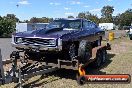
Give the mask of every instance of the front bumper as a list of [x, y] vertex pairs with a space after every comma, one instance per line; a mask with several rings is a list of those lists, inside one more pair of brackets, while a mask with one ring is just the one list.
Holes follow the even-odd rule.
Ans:
[[62, 46], [51, 46], [37, 45], [28, 45], [18, 44], [12, 43], [12, 46], [18, 49], [25, 50], [29, 49], [32, 50], [45, 51], [61, 51], [62, 50]]

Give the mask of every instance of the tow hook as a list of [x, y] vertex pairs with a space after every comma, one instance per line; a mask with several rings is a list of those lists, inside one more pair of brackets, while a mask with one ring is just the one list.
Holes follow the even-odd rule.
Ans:
[[80, 66], [78, 70], [79, 71], [79, 75], [82, 76], [84, 76], [86, 73], [84, 69]]

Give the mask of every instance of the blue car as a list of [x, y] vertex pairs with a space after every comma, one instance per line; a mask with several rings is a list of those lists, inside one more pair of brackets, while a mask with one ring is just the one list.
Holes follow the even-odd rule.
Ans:
[[[12, 35], [12, 46], [19, 50], [23, 50], [26, 58], [34, 60], [45, 60], [44, 57], [49, 56], [50, 56], [54, 57], [54, 53], [58, 58], [62, 58], [65, 60], [73, 60], [75, 56], [80, 56], [80, 62], [83, 62], [88, 61], [91, 56], [92, 51], [91, 49], [93, 48], [101, 45], [102, 38], [105, 34], [105, 31], [101, 30], [95, 23], [89, 20], [78, 18], [63, 18], [61, 19], [57, 19], [47, 25], [45, 29], [36, 30], [32, 31], [24, 32], [17, 33]], [[55, 60], [57, 61], [56, 59], [52, 59], [53, 61]], [[50, 61], [51, 59], [49, 59], [47, 60]], [[38, 55], [39, 53], [39, 57]]]

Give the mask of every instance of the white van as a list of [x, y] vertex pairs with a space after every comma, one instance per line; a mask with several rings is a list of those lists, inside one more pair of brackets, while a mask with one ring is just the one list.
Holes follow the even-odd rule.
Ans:
[[130, 26], [129, 37], [131, 41], [132, 39], [132, 26]]

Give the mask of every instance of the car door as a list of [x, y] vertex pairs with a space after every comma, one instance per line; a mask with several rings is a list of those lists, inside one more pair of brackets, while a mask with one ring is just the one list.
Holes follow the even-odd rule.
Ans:
[[94, 29], [91, 21], [84, 20], [83, 23], [82, 33], [84, 37], [84, 38], [91, 37], [91, 36], [94, 37], [95, 32], [96, 31], [92, 29]]
[[88, 40], [92, 42], [93, 41], [97, 40], [97, 36], [96, 35], [98, 27], [97, 27], [95, 23], [94, 25], [94, 23], [90, 21], [84, 20], [83, 23], [83, 30], [82, 28], [83, 32], [82, 35], [83, 33], [83, 38]]
[[104, 37], [105, 35], [105, 31], [100, 29], [95, 23], [92, 23], [92, 28], [94, 32], [94, 36], [97, 38]]

